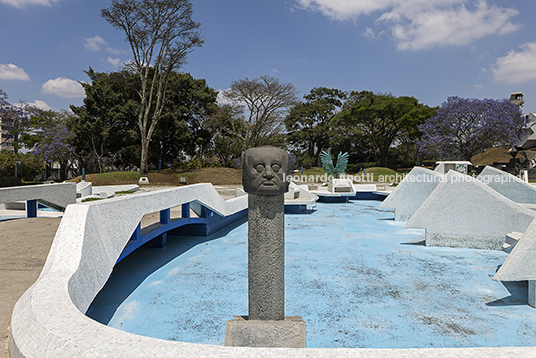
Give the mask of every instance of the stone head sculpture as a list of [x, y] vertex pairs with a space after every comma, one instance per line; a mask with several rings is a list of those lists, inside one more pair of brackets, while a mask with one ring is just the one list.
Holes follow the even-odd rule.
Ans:
[[248, 193], [260, 195], [274, 195], [283, 194], [288, 191], [289, 183], [286, 179], [289, 174], [289, 157], [287, 152], [281, 149], [271, 146], [264, 146], [247, 150], [244, 154], [243, 161], [243, 182], [244, 190]]

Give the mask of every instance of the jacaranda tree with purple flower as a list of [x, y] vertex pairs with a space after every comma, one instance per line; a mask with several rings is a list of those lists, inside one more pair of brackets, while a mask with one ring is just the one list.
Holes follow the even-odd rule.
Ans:
[[442, 160], [454, 160], [461, 159], [470, 161], [472, 156], [484, 150], [498, 146], [511, 146], [519, 140], [523, 133], [523, 127], [527, 124], [527, 120], [518, 107], [508, 100], [478, 99], [462, 98], [455, 96], [448, 98], [437, 111], [436, 115], [430, 118], [418, 128], [424, 134], [419, 144], [419, 152], [423, 155], [433, 155]]
[[55, 112], [54, 121], [50, 123], [47, 127], [43, 128], [42, 134], [42, 138], [38, 143], [33, 152], [35, 157], [36, 156], [43, 158], [47, 164], [59, 163], [62, 169], [59, 173], [63, 174], [72, 161], [75, 149], [71, 144], [74, 134], [66, 126], [66, 122], [70, 115], [68, 112]]

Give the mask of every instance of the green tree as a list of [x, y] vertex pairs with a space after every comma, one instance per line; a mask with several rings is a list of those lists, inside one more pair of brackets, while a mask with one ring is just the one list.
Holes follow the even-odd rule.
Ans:
[[136, 123], [139, 106], [139, 99], [136, 93], [137, 77], [125, 70], [111, 73], [97, 73], [90, 67], [86, 73], [91, 81], [90, 83], [81, 83], [86, 93], [82, 106], [70, 106], [76, 116], [68, 120], [67, 127], [76, 134], [72, 141], [83, 167], [95, 163], [99, 172], [103, 171], [106, 163], [122, 167], [127, 167], [140, 157], [136, 153], [139, 136]]
[[375, 153], [376, 161], [380, 162], [382, 166], [387, 166], [391, 146], [399, 144], [403, 134], [419, 135], [418, 126], [435, 113], [435, 109], [429, 107], [418, 102], [416, 98], [407, 96], [397, 97], [390, 94], [378, 94], [368, 91], [354, 92], [350, 95], [340, 119], [334, 118], [351, 130], [367, 140]]
[[113, 0], [110, 7], [101, 10], [101, 16], [114, 27], [124, 32], [131, 48], [133, 57], [130, 67], [139, 77], [140, 85], [138, 92], [140, 100], [137, 123], [139, 127], [141, 144], [140, 175], [146, 175], [149, 146], [152, 136], [158, 123], [162, 117], [164, 107], [168, 100], [167, 91], [170, 76], [185, 63], [187, 55], [194, 47], [201, 46], [203, 42], [199, 29], [200, 25], [191, 19], [193, 11], [190, 0]]
[[305, 102], [297, 104], [291, 109], [289, 114], [285, 119], [285, 124], [288, 134], [287, 138], [290, 144], [308, 157], [313, 158], [315, 165], [319, 165], [320, 153], [322, 149], [326, 149], [331, 146], [331, 120], [340, 110], [347, 95], [343, 91], [321, 87], [311, 89], [310, 93], [304, 96]]
[[173, 73], [170, 77], [166, 95], [169, 99], [162, 112], [162, 117], [155, 130], [151, 144], [151, 157], [154, 164], [161, 160], [165, 163], [172, 163], [176, 160], [185, 160], [184, 155], [197, 156], [203, 159], [208, 153], [214, 134], [206, 126], [209, 116], [218, 109], [216, 103], [217, 91], [207, 85], [205, 79], [195, 79], [188, 73], [181, 74]]

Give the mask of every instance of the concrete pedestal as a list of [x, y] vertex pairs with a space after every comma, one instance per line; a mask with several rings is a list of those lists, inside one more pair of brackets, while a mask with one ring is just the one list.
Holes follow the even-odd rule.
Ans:
[[237, 316], [232, 320], [227, 321], [226, 326], [224, 346], [247, 347], [289, 348], [306, 348], [306, 328], [305, 323], [301, 317], [285, 317], [284, 320], [248, 320], [248, 316]]

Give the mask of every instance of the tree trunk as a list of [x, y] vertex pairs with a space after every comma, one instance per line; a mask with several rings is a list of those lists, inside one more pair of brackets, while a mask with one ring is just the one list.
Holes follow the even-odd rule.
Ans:
[[147, 140], [143, 135], [142, 138], [141, 154], [140, 171], [140, 176], [146, 176], [147, 172], [147, 164], [148, 154], [149, 140]]

